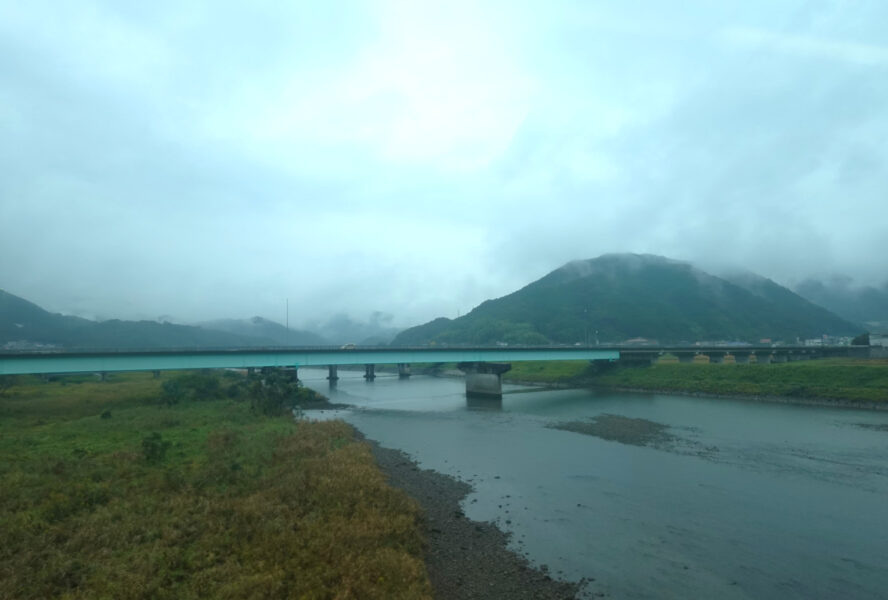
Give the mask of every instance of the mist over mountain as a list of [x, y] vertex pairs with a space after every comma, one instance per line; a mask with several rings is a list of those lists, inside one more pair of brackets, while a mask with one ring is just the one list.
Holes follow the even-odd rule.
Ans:
[[392, 327], [393, 315], [379, 311], [374, 311], [366, 321], [358, 320], [344, 313], [340, 313], [325, 321], [313, 322], [306, 325], [307, 329], [334, 344], [338, 345], [354, 343], [360, 345], [385, 345], [392, 341], [402, 328]]
[[864, 324], [871, 330], [888, 330], [888, 282], [880, 286], [855, 286], [849, 277], [834, 277], [826, 280], [807, 279], [796, 286], [795, 291], [803, 297], [830, 310], [846, 319]]
[[275, 345], [274, 339], [266, 337], [258, 337], [165, 322], [112, 320], [96, 321], [48, 312], [35, 304], [0, 289], [0, 348], [20, 348], [24, 349], [46, 347], [96, 349], [125, 349], [239, 347]]
[[268, 340], [274, 345], [313, 346], [323, 346], [332, 344], [328, 340], [312, 332], [299, 329], [288, 328], [282, 324], [257, 316], [249, 319], [222, 319], [199, 323], [198, 326], [206, 330], [220, 331], [243, 336]]
[[594, 259], [572, 261], [512, 294], [484, 302], [469, 313], [457, 319], [440, 318], [402, 332], [392, 342], [397, 345], [446, 344], [487, 344], [502, 342], [513, 344], [578, 343], [611, 343], [641, 337], [667, 343], [722, 340], [755, 342], [763, 338], [788, 341], [830, 335], [852, 335], [860, 332], [860, 328], [768, 279], [751, 274], [738, 275], [733, 281], [711, 275], [686, 263], [654, 255], [608, 254]]

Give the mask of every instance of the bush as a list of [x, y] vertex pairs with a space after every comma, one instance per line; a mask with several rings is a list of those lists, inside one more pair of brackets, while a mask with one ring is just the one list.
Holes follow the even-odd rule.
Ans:
[[169, 441], [163, 440], [160, 433], [155, 432], [142, 440], [142, 448], [144, 457], [147, 462], [153, 464], [161, 463], [165, 460], [167, 451], [171, 444]]
[[252, 376], [249, 388], [250, 392], [251, 408], [256, 412], [270, 416], [283, 414], [293, 408], [298, 393], [299, 383], [282, 372], [268, 369], [257, 375]]

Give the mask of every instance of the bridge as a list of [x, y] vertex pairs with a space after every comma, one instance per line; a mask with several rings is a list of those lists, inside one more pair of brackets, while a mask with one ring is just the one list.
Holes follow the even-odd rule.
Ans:
[[512, 367], [510, 362], [583, 360], [617, 362], [633, 365], [650, 365], [666, 353], [676, 355], [680, 362], [692, 362], [697, 355], [708, 356], [709, 362], [720, 363], [729, 355], [736, 364], [748, 363], [754, 355], [756, 364], [802, 360], [834, 356], [868, 356], [868, 347], [748, 346], [643, 346], [588, 347], [419, 347], [415, 348], [369, 347], [335, 349], [327, 347], [309, 348], [186, 349], [125, 351], [95, 350], [0, 351], [0, 375], [20, 374], [146, 371], [231, 368], [248, 369], [271, 367], [283, 367], [297, 370], [301, 367], [327, 367], [331, 383], [338, 379], [337, 366], [364, 365], [367, 381], [375, 379], [375, 364], [398, 365], [399, 377], [409, 377], [411, 363], [457, 363], [466, 376], [466, 395], [501, 396], [501, 376]]

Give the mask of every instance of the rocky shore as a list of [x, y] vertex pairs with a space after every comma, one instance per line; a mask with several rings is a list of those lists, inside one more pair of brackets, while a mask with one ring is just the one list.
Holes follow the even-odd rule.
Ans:
[[501, 599], [518, 599], [562, 600], [576, 598], [582, 584], [557, 581], [550, 576], [545, 568], [541, 570], [533, 568], [526, 559], [507, 549], [508, 536], [491, 523], [473, 521], [465, 517], [459, 503], [472, 489], [469, 485], [434, 471], [421, 469], [403, 452], [381, 447], [375, 441], [368, 440], [378, 464], [393, 486], [403, 490], [422, 506], [424, 517], [424, 527], [427, 543], [425, 560], [435, 597], [440, 600]]

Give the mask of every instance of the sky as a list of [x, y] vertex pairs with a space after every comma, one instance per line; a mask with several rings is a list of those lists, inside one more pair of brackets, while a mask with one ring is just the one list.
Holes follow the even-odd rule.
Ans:
[[569, 261], [615, 252], [651, 253], [693, 262], [708, 270], [745, 268], [790, 286], [808, 277], [848, 276], [863, 286], [888, 280], [888, 2], [874, 1], [490, 1], [390, 1], [300, 2], [0, 0], [0, 287], [53, 311], [97, 318], [162, 318], [182, 322], [257, 316], [298, 324], [345, 313], [359, 319], [386, 313], [398, 327], [465, 313], [484, 300], [510, 293]]

